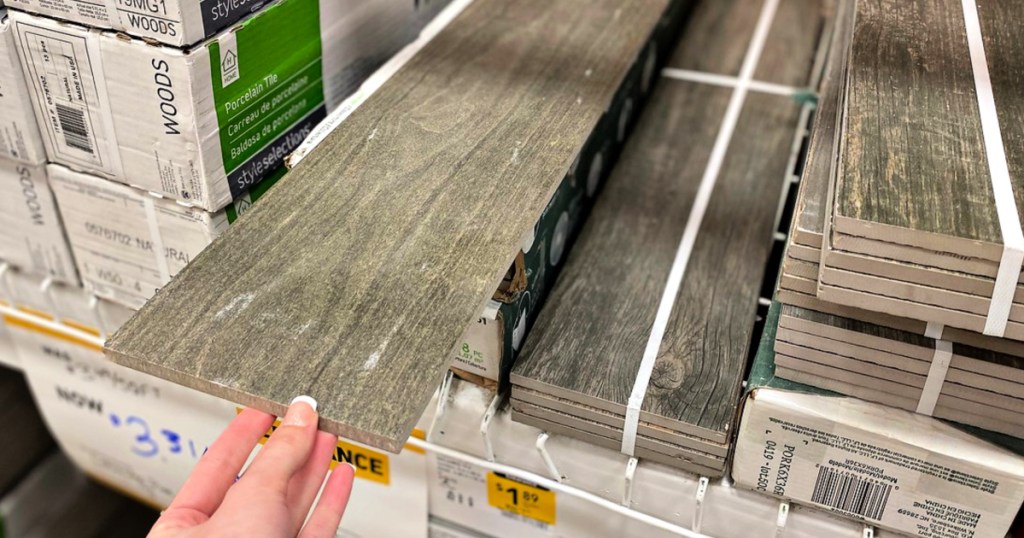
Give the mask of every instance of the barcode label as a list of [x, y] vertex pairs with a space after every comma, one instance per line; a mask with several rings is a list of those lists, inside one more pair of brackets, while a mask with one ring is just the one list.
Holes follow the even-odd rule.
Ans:
[[58, 118], [63, 134], [65, 143], [69, 146], [93, 155], [93, 149], [89, 134], [84, 111], [79, 109], [66, 106], [59, 103], [55, 103], [56, 110]]
[[838, 510], [873, 520], [881, 520], [893, 485], [842, 472], [830, 467], [820, 466], [812, 495], [811, 502], [823, 505]]

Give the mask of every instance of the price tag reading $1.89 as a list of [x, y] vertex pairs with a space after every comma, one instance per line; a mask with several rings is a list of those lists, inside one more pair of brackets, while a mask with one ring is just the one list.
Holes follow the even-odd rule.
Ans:
[[497, 473], [492, 472], [487, 474], [487, 483], [488, 503], [495, 508], [539, 521], [553, 526], [556, 521], [556, 494], [549, 490], [509, 478]]

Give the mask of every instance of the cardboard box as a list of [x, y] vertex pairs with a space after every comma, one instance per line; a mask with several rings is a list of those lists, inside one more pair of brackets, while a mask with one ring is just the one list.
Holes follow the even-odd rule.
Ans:
[[186, 51], [23, 13], [11, 13], [23, 67], [51, 161], [175, 198], [208, 211], [217, 211], [279, 169], [284, 159], [326, 115], [374, 69], [416, 35], [421, 16], [416, 3], [403, 0], [280, 0], [200, 45]]
[[[266, 6], [273, 4], [273, 0], [226, 0], [217, 2], [188, 0], [106, 0], [102, 2], [87, 0], [8, 0], [8, 4], [20, 10], [57, 19], [69, 21], [96, 28], [113, 30], [152, 42], [181, 47], [194, 45], [243, 20]], [[428, 0], [414, 3], [426, 8], [439, 3]]]
[[939, 420], [869, 402], [835, 395], [774, 377], [774, 329], [778, 316], [778, 304], [772, 308], [748, 385], [736, 444], [732, 474], [739, 486], [814, 506], [886, 529], [926, 538], [961, 536], [1004, 536], [1024, 500], [1024, 458]]
[[47, 177], [47, 170], [45, 166], [28, 165], [0, 158], [0, 251], [0, 259], [22, 270], [53, 277], [57, 281], [75, 284], [79, 283], [71, 250], [66, 239], [57, 207]]
[[84, 286], [98, 296], [138, 309], [187, 264], [227, 228], [232, 222], [273, 185], [276, 177], [262, 183], [222, 210], [212, 213], [124, 185], [72, 170], [59, 165], [48, 165], [53, 187]]
[[192, 0], [146, 0], [124, 1], [107, 0], [100, 2], [88, 0], [7, 0], [9, 5], [21, 10], [52, 18], [74, 22], [97, 28], [110, 29], [155, 42], [182, 47], [195, 44], [270, 4], [272, 0], [242, 0], [211, 2], [199, 2]]
[[30, 97], [15, 45], [15, 37], [13, 28], [1, 1], [0, 3], [0, 157], [30, 164], [43, 164], [46, 160], [45, 149], [31, 104]]

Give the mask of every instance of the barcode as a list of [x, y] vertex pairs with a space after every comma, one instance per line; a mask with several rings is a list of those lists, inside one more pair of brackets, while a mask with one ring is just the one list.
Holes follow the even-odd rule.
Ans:
[[89, 138], [89, 132], [85, 120], [84, 111], [60, 104], [56, 104], [56, 108], [59, 122], [64, 135], [65, 142], [68, 146], [93, 154], [92, 144]]
[[838, 510], [874, 520], [881, 520], [892, 488], [891, 484], [881, 482], [841, 472], [832, 468], [821, 466], [819, 470], [812, 496], [810, 501]]

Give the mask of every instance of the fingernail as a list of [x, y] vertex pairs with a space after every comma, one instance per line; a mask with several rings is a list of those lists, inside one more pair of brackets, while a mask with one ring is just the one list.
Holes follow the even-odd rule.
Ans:
[[345, 464], [352, 468], [353, 472], [354, 473], [358, 471], [357, 467], [353, 464], [348, 462], [344, 462], [347, 463]]
[[[282, 425], [291, 426], [306, 426], [312, 424], [316, 424], [317, 420], [316, 410], [317, 406], [316, 400], [308, 396], [300, 396], [293, 399], [285, 416], [282, 421]], [[307, 405], [300, 405], [303, 403]]]
[[310, 396], [305, 395], [301, 395], [296, 397], [291, 401], [291, 405], [301, 402], [307, 403], [315, 412], [318, 408], [318, 404], [316, 400]]

